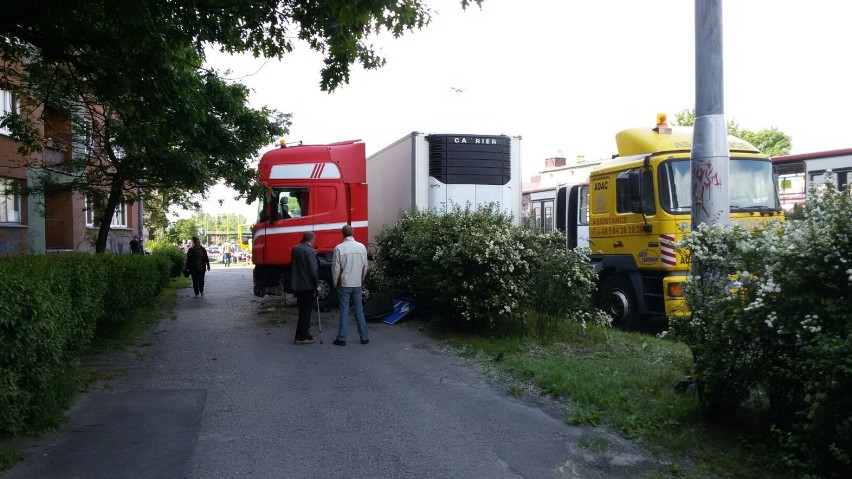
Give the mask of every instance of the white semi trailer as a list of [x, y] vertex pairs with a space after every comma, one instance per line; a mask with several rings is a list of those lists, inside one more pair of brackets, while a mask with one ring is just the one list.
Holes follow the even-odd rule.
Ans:
[[521, 196], [521, 179], [520, 136], [468, 134], [432, 134], [415, 131], [368, 157], [367, 162], [368, 204], [370, 228], [369, 243], [373, 246], [377, 234], [396, 221], [401, 211], [415, 209], [433, 209], [440, 211], [451, 209], [453, 205], [477, 207], [494, 202], [504, 213], [513, 215], [515, 225], [520, 222]]

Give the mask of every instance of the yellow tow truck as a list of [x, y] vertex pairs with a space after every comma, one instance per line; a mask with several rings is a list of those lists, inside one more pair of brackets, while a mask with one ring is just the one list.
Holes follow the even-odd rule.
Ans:
[[[688, 314], [684, 305], [683, 286], [690, 264], [690, 255], [674, 247], [691, 228], [692, 198], [692, 181], [696, 181], [698, 187], [714, 185], [721, 179], [710, 167], [691, 172], [692, 127], [668, 127], [665, 115], [659, 115], [655, 128], [635, 128], [622, 131], [615, 136], [619, 154], [592, 169], [588, 184], [560, 186], [556, 194], [557, 228], [566, 233], [566, 247], [588, 246], [598, 277], [598, 289], [595, 299], [596, 306], [611, 315], [614, 325], [626, 328], [642, 328], [655, 319]], [[729, 136], [730, 163], [728, 176], [731, 220], [756, 228], [770, 221], [782, 221], [783, 217], [770, 159], [748, 142]]]

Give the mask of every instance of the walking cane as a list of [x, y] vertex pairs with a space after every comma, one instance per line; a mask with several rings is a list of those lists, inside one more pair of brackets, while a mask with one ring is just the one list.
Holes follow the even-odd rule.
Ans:
[[316, 299], [317, 303], [318, 318], [319, 336], [320, 344], [323, 344], [322, 335], [321, 317], [319, 299], [317, 295]]

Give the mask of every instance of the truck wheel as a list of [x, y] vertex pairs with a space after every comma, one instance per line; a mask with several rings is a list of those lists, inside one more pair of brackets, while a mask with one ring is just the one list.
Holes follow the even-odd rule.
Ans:
[[626, 277], [618, 275], [614, 275], [606, 278], [601, 282], [597, 294], [597, 307], [613, 318], [613, 326], [629, 330], [635, 325], [638, 317], [638, 309], [634, 291], [632, 286]]
[[332, 308], [337, 305], [338, 301], [336, 291], [329, 280], [321, 275], [318, 282], [318, 293], [319, 306], [322, 311], [328, 311]]

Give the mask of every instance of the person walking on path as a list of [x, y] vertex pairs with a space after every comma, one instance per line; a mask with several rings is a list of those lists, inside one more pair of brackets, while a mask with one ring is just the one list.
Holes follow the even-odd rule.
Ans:
[[224, 266], [228, 267], [230, 266], [232, 254], [234, 249], [232, 244], [230, 241], [226, 240], [222, 247], [223, 257]]
[[187, 252], [187, 260], [185, 269], [190, 271], [192, 278], [195, 296], [204, 295], [204, 289], [205, 273], [210, 270], [210, 264], [206, 249], [201, 245], [198, 237], [192, 237], [192, 245]]
[[333, 255], [332, 270], [332, 283], [336, 288], [339, 301], [339, 329], [337, 337], [332, 343], [339, 346], [345, 346], [348, 332], [348, 317], [350, 300], [353, 305], [361, 344], [368, 344], [369, 340], [363, 311], [362, 298], [362, 284], [367, 271], [367, 251], [364, 245], [356, 241], [353, 237], [353, 229], [349, 224], [342, 227], [343, 242], [335, 247]]
[[311, 344], [315, 341], [310, 333], [310, 319], [317, 290], [318, 282], [318, 262], [314, 248], [315, 233], [308, 231], [303, 234], [302, 241], [291, 249], [291, 286], [295, 293], [298, 304], [298, 321], [294, 341], [296, 345]]
[[138, 236], [134, 235], [131, 240], [129, 244], [131, 252], [131, 254], [145, 254], [142, 246], [142, 242]]

